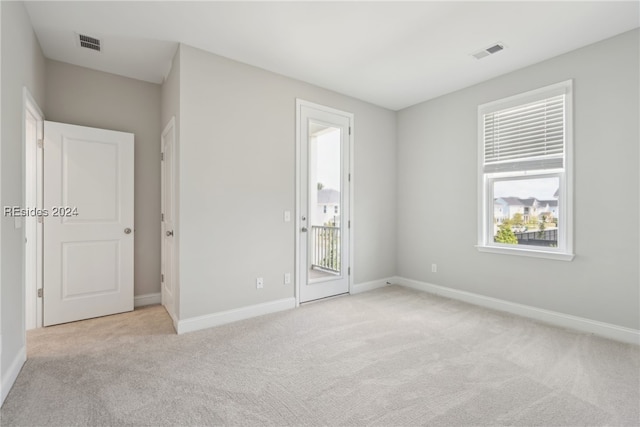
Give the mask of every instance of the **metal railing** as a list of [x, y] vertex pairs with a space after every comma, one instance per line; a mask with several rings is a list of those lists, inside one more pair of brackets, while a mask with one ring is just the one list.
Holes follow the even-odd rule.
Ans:
[[549, 229], [547, 230], [531, 231], [518, 233], [514, 233], [517, 239], [519, 244], [538, 246], [556, 247], [558, 240], [558, 229]]
[[313, 250], [312, 261], [312, 267], [337, 273], [340, 273], [340, 261], [341, 257], [340, 250], [341, 246], [340, 241], [340, 227], [324, 226], [312, 226], [312, 246]]

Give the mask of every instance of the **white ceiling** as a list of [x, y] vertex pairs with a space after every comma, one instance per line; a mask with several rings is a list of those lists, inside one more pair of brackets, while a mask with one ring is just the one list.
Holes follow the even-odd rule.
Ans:
[[[348, 95], [394, 110], [400, 109], [474, 84], [618, 34], [640, 26], [640, 1], [605, 2], [590, 2], [450, 2], [238, 2], [54, 2], [27, 2], [26, 7], [44, 54], [48, 58], [161, 84], [179, 42]], [[99, 53], [76, 47], [75, 32], [100, 38], [104, 46], [103, 52]], [[469, 55], [496, 42], [503, 42], [508, 49], [480, 60]]]

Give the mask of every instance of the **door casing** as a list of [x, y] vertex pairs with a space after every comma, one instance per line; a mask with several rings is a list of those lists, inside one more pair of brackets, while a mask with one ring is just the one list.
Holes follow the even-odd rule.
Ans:
[[[42, 209], [43, 195], [43, 166], [42, 145], [38, 142], [43, 140], [44, 126], [44, 115], [27, 88], [23, 87], [23, 158], [24, 170], [23, 207], [28, 208]], [[34, 216], [28, 216], [23, 219], [24, 231], [24, 284], [25, 330], [42, 327], [43, 321], [43, 311], [42, 298], [38, 296], [38, 289], [42, 289], [43, 272], [42, 263], [43, 226], [42, 219]], [[27, 119], [30, 116], [36, 121], [36, 135], [28, 135], [26, 131]]]

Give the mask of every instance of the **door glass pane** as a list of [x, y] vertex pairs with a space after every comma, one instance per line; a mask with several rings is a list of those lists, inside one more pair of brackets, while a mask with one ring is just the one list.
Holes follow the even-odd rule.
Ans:
[[311, 122], [310, 126], [309, 167], [309, 214], [310, 218], [309, 258], [309, 282], [316, 282], [330, 280], [341, 277], [341, 206], [342, 202], [341, 151], [341, 129]]

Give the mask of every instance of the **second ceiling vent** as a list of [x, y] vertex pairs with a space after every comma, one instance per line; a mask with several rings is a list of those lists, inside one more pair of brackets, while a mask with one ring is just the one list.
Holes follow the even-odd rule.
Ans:
[[500, 43], [495, 43], [495, 44], [472, 54], [476, 59], [480, 59], [495, 53], [499, 52], [505, 49], [505, 45], [504, 44], [499, 42]]
[[82, 34], [77, 34], [78, 39], [78, 43], [80, 47], [91, 49], [100, 52], [101, 50], [101, 41], [97, 38]]

